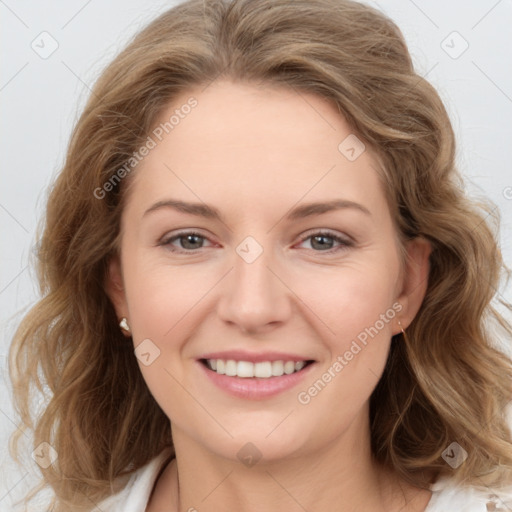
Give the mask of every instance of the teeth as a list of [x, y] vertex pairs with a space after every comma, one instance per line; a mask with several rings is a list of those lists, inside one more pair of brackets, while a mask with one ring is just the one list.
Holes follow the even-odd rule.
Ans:
[[250, 378], [254, 377], [261, 378], [267, 378], [275, 376], [281, 376], [285, 374], [291, 374], [300, 370], [306, 365], [305, 361], [293, 362], [295, 361], [267, 361], [255, 363], [247, 361], [242, 361], [215, 359], [207, 359], [207, 367], [219, 374], [224, 374], [228, 376], [235, 376], [243, 378]]
[[284, 374], [284, 366], [283, 361], [273, 361], [271, 365], [272, 369], [272, 375], [275, 376], [280, 376]]
[[227, 360], [225, 366], [225, 374], [228, 376], [236, 376], [237, 372], [237, 365], [235, 361], [233, 360]]
[[294, 372], [295, 370], [295, 365], [293, 361], [287, 361], [284, 365], [284, 373], [286, 374], [290, 374]]

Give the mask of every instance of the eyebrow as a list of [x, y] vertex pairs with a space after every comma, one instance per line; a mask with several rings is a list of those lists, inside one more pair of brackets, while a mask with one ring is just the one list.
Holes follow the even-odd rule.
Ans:
[[[287, 220], [296, 220], [308, 217], [342, 209], [355, 209], [371, 217], [371, 212], [364, 206], [356, 202], [343, 199], [336, 199], [325, 202], [314, 202], [301, 205], [289, 211], [285, 216]], [[221, 221], [224, 222], [218, 209], [203, 203], [196, 203], [170, 199], [158, 201], [144, 212], [143, 217], [152, 212], [167, 208], [173, 209], [180, 212], [193, 215]]]

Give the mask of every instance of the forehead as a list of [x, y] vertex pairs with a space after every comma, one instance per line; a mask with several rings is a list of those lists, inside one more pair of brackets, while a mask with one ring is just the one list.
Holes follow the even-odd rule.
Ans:
[[[266, 200], [274, 204], [276, 200], [290, 206], [306, 195], [308, 200], [332, 199], [341, 196], [379, 206], [383, 199], [377, 163], [368, 147], [364, 147], [335, 105], [324, 98], [309, 93], [288, 88], [254, 84], [237, 84], [227, 81], [218, 81], [207, 86], [192, 88], [174, 99], [156, 122], [151, 135], [157, 144], [137, 167], [134, 186], [141, 194], [154, 197], [176, 191], [185, 195], [190, 199], [206, 199], [213, 194], [220, 200], [231, 202], [236, 197], [243, 197], [246, 205], [257, 201], [262, 206]], [[194, 108], [183, 107], [194, 103]]]
[[277, 156], [292, 152], [298, 157], [305, 156], [313, 159], [320, 154], [337, 152], [337, 138], [351, 133], [349, 126], [333, 105], [324, 98], [301, 91], [283, 87], [277, 87], [267, 84], [240, 84], [227, 81], [221, 81], [202, 88], [198, 87], [177, 97], [159, 119], [157, 125], [162, 125], [193, 96], [198, 104], [169, 132], [169, 145], [179, 145], [186, 143], [187, 147], [197, 149], [199, 154], [219, 152], [226, 148], [230, 152], [222, 156], [228, 160], [231, 155], [249, 157], [256, 154], [261, 158]]

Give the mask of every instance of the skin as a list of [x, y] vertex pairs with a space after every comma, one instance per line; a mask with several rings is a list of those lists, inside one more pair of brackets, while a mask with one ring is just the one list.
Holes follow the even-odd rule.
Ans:
[[[176, 458], [167, 466], [156, 483], [147, 511], [242, 511], [423, 511], [432, 493], [410, 486], [371, 460], [368, 400], [384, 369], [392, 335], [406, 329], [418, 311], [427, 288], [429, 243], [419, 238], [406, 245], [408, 258], [402, 266], [395, 230], [377, 170], [377, 162], [368, 147], [355, 161], [349, 161], [337, 147], [353, 131], [333, 105], [316, 95], [258, 84], [236, 84], [226, 80], [191, 90], [176, 99], [162, 116], [163, 122], [192, 95], [199, 104], [149, 153], [134, 171], [123, 216], [120, 258], [111, 261], [108, 292], [119, 317], [127, 317], [135, 347], [148, 338], [161, 352], [148, 367], [138, 362], [147, 386], [171, 422]], [[212, 384], [195, 360], [205, 352], [237, 349], [291, 352], [317, 361], [310, 375], [296, 387], [266, 400], [250, 400], [232, 397]], [[402, 310], [307, 404], [300, 404], [296, 395], [317, 381], [360, 333], [376, 321], [397, 302]], [[291, 221], [284, 217], [290, 209], [305, 203], [342, 198], [356, 202], [370, 210], [368, 215], [355, 208], [345, 208]], [[169, 198], [212, 205], [221, 212], [223, 222], [165, 208], [143, 215], [155, 203]], [[249, 264], [235, 250], [250, 235], [264, 248], [260, 256]], [[263, 455], [256, 465], [247, 468], [237, 457], [237, 452], [250, 441]], [[348, 247], [330, 238], [323, 239], [329, 254], [310, 237], [324, 229], [354, 243]], [[204, 238], [192, 239], [192, 249], [182, 237], [162, 246], [159, 242], [184, 229], [196, 230]], [[185, 254], [172, 253], [172, 248], [189, 252]]]

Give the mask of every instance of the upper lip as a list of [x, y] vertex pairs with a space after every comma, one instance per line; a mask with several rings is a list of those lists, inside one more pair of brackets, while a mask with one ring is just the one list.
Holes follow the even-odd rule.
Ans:
[[254, 363], [268, 361], [296, 361], [294, 362], [303, 361], [309, 361], [313, 359], [290, 353], [268, 352], [253, 353], [241, 350], [232, 350], [230, 351], [214, 352], [202, 355], [198, 359], [220, 359], [225, 360], [246, 361]]

